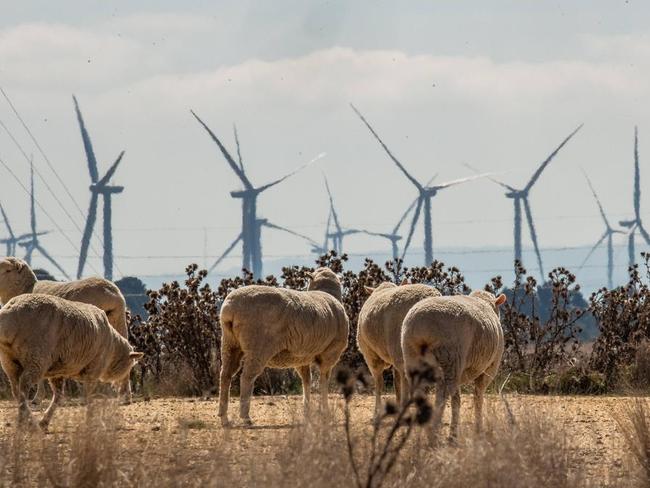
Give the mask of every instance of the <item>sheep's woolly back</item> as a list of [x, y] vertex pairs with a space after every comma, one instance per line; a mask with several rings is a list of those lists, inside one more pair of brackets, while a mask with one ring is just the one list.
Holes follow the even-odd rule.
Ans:
[[6, 360], [23, 366], [37, 369], [41, 377], [62, 377], [83, 380], [93, 379], [108, 382], [121, 380], [127, 375], [134, 363], [131, 354], [133, 350], [126, 340], [110, 325], [104, 312], [95, 306], [66, 300], [55, 296], [39, 294], [24, 294], [11, 299], [0, 311], [0, 354], [4, 366]]
[[0, 301], [5, 304], [13, 297], [26, 293], [37, 293], [51, 295], [73, 301], [94, 305], [105, 312], [111, 325], [124, 337], [128, 337], [126, 317], [126, 304], [123, 295], [115, 284], [105, 279], [93, 277], [69, 282], [44, 281], [37, 281], [36, 277], [28, 264], [17, 258], [10, 257], [0, 260]]
[[422, 284], [410, 284], [398, 286], [389, 282], [384, 282], [375, 289], [363, 305], [359, 315], [357, 335], [357, 342], [368, 363], [371, 357], [378, 356], [384, 363], [401, 368], [403, 363], [401, 344], [401, 331], [402, 323], [409, 310], [417, 303], [426, 298], [440, 296], [440, 291], [430, 286]]
[[283, 368], [309, 364], [323, 354], [332, 354], [334, 364], [346, 347], [349, 327], [347, 316], [340, 300], [341, 293], [339, 279], [333, 272], [317, 270], [308, 290], [302, 291], [255, 285], [247, 286], [231, 292], [223, 303], [220, 314], [223, 331], [223, 347], [235, 347], [260, 358], [261, 362], [270, 366]]
[[445, 371], [449, 368], [453, 369], [460, 368], [461, 384], [472, 380], [500, 361], [504, 346], [503, 334], [495, 302], [497, 298], [486, 292], [474, 292], [468, 296], [453, 296], [428, 298], [415, 305], [405, 317], [402, 330], [402, 346], [406, 367], [413, 366], [422, 357], [432, 352]]

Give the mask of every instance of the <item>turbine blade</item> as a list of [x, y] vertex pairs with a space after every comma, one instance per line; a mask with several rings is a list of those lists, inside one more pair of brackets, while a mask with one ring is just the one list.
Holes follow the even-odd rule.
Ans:
[[312, 164], [321, 159], [327, 154], [321, 152], [319, 155], [302, 165], [297, 168], [283, 177], [276, 180], [272, 182], [262, 186], [258, 190], [260, 193], [282, 182], [301, 171]]
[[527, 198], [523, 198], [524, 208], [525, 211], [530, 233], [534, 248], [536, 254], [540, 272], [542, 279], [545, 279], [543, 268], [541, 253], [538, 245], [536, 232], [532, 215], [528, 200]]
[[384, 143], [369, 123], [365, 118], [353, 104], [349, 104], [355, 113], [359, 116], [362, 121], [370, 131], [380, 144], [388, 155], [398, 167], [407, 178], [414, 184], [419, 191], [422, 191], [423, 189], [422, 185], [410, 174], [402, 164], [392, 153], [389, 149]]
[[639, 164], [638, 141], [638, 130], [635, 126], [634, 156], [635, 169], [634, 182], [634, 206], [635, 216], [638, 222], [641, 220], [640, 215], [640, 170]]
[[239, 141], [237, 128], [235, 124], [233, 124], [234, 137], [235, 139], [237, 151], [239, 167], [240, 167], [242, 173], [245, 173], [242, 156], [241, 154], [240, 143]]
[[96, 183], [99, 177], [98, 174], [98, 167], [91, 140], [85, 125], [76, 97], [73, 94], [73, 99], [77, 118], [80, 128], [84, 149], [86, 154], [89, 171], [92, 183]]
[[[517, 190], [513, 187], [499, 180], [498, 180], [492, 176], [487, 176], [487, 179], [497, 184], [510, 191], [515, 191]], [[463, 165], [475, 173], [480, 174], [479, 170], [472, 166], [466, 163], [463, 163]]]
[[589, 186], [598, 206], [601, 216], [602, 217], [607, 228], [610, 228], [610, 225], [605, 213], [603, 207], [595, 190], [590, 179], [584, 169], [582, 169], [582, 171], [586, 179]]
[[40, 245], [37, 244], [35, 247], [42, 255], [62, 273], [67, 280], [71, 280], [69, 276], [66, 272], [53, 257], [49, 255], [45, 249]]
[[[393, 229], [392, 234], [395, 235], [408, 215], [413, 209], [418, 202], [419, 198], [415, 198], [411, 203]], [[436, 173], [426, 184], [427, 187], [438, 177], [439, 173]]]
[[77, 273], [77, 279], [80, 279], [83, 275], [84, 268], [86, 263], [90, 241], [92, 236], [97, 215], [98, 194], [92, 191], [89, 208], [82, 238]]
[[5, 210], [1, 203], [0, 205], [0, 212], [1, 214], [6, 227], [11, 239], [15, 239], [15, 235], [11, 226]]
[[577, 271], [578, 273], [582, 270], [584, 266], [595, 251], [609, 235], [610, 234], [606, 231], [599, 239], [596, 243], [590, 250], [579, 267]]
[[471, 181], [482, 178], [488, 177], [491, 174], [487, 173], [482, 173], [484, 174], [480, 174], [453, 180], [436, 185], [430, 188], [438, 189], [438, 190], [447, 188], [453, 186]]
[[337, 232], [341, 232], [342, 230], [334, 204], [333, 198], [328, 182], [327, 178], [323, 175], [330, 203], [330, 213], [333, 218], [334, 222]]
[[647, 245], [650, 245], [650, 236], [644, 227], [641, 223], [639, 223], [638, 228], [645, 241]]
[[103, 186], [107, 184], [113, 176], [125, 153], [123, 150], [118, 156], [118, 157], [111, 167], [109, 169], [102, 179], [97, 182], [97, 186]]
[[421, 211], [423, 203], [423, 198], [419, 198], [411, 224], [410, 230], [404, 247], [402, 255], [402, 259], [404, 259], [411, 242]]
[[242, 239], [242, 235], [241, 232], [238, 236], [230, 245], [221, 256], [217, 259], [213, 265], [209, 268], [208, 273], [212, 273], [212, 272], [227, 256]]
[[218, 146], [221, 152], [228, 163], [233, 170], [240, 179], [244, 185], [245, 189], [249, 190], [254, 187], [248, 179], [246, 175], [238, 165], [224, 146], [214, 133], [211, 130], [198, 116], [195, 112], [191, 110], [192, 114], [196, 119], [204, 128], [208, 133], [212, 139]]
[[308, 242], [313, 245], [317, 246], [319, 244], [309, 237], [303, 234], [297, 232], [285, 227], [274, 224], [266, 220], [262, 225], [266, 227], [284, 232], [300, 238]]
[[332, 210], [330, 205], [330, 210], [328, 216], [328, 217], [325, 234], [323, 246], [323, 249], [325, 253], [328, 251], [329, 233], [332, 217]]
[[551, 161], [570, 139], [582, 128], [583, 124], [580, 124], [572, 133], [567, 136], [557, 148], [550, 154], [546, 160], [544, 160], [535, 172], [528, 183], [524, 189], [524, 192], [528, 192], [535, 183], [540, 176], [543, 171], [548, 165]]

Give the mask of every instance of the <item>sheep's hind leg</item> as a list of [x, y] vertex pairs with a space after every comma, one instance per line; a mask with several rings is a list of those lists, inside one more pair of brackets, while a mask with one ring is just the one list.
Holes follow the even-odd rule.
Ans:
[[332, 370], [334, 365], [330, 365], [320, 364], [320, 376], [319, 383], [321, 400], [320, 403], [320, 409], [322, 414], [326, 416], [329, 415], [328, 395], [329, 391], [329, 384]]
[[18, 380], [18, 390], [19, 394], [18, 398], [19, 408], [19, 412], [18, 423], [22, 425], [27, 422], [30, 427], [36, 426], [35, 425], [33, 417], [29, 404], [29, 395], [30, 389], [42, 378], [42, 374], [37, 366], [27, 366], [22, 372]]
[[459, 422], [461, 401], [460, 388], [457, 387], [453, 393], [451, 399], [451, 416], [450, 435], [449, 439], [451, 443], [455, 443], [457, 441], [459, 434]]
[[474, 398], [475, 431], [479, 434], [482, 430], [482, 425], [484, 393], [493, 378], [489, 374], [484, 373], [476, 379], [474, 383], [475, 387]]
[[306, 365], [296, 368], [301, 379], [303, 391], [303, 403], [304, 415], [306, 419], [309, 414], [310, 401], [311, 387], [311, 370], [310, 365]]
[[252, 426], [252, 421], [250, 417], [250, 403], [255, 380], [263, 372], [266, 362], [266, 357], [245, 356], [240, 381], [240, 416], [245, 426]]
[[228, 427], [230, 423], [228, 419], [228, 410], [230, 389], [232, 378], [240, 368], [243, 351], [237, 346], [223, 343], [222, 352], [222, 365], [220, 375], [219, 400], [219, 406], [218, 415], [221, 419], [221, 422], [224, 427]]
[[63, 383], [64, 381], [62, 378], [50, 379], [50, 384], [53, 392], [53, 396], [49, 406], [45, 412], [43, 417], [39, 423], [39, 426], [46, 432], [54, 413], [60, 402], [62, 398]]
[[15, 400], [18, 401], [20, 397], [19, 384], [19, 379], [23, 369], [19, 363], [12, 360], [4, 357], [0, 359], [1, 365], [9, 380], [12, 394]]
[[364, 355], [375, 384], [375, 418], [378, 418], [381, 414], [382, 395], [384, 386], [384, 382], [383, 373], [388, 365], [382, 361], [380, 357], [369, 351], [366, 351], [365, 355]]

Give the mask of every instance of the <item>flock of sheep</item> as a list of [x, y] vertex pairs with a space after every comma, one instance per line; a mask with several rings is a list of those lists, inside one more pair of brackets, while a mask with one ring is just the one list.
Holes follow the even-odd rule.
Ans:
[[[65, 283], [38, 281], [29, 266], [20, 259], [9, 257], [0, 261], [0, 361], [18, 403], [19, 423], [34, 423], [29, 400], [29, 390], [47, 378], [55, 394], [38, 425], [45, 431], [61, 398], [63, 381], [69, 378], [83, 383], [88, 403], [99, 381], [119, 388], [127, 403], [131, 400], [129, 377], [131, 369], [142, 356], [127, 342], [126, 306], [123, 296], [113, 283], [97, 277]], [[478, 290], [466, 296], [443, 296], [433, 287], [420, 284], [395, 284], [387, 282], [367, 291], [370, 295], [360, 312], [357, 341], [375, 382], [376, 410], [380, 409], [384, 370], [393, 367], [397, 402], [404, 403], [413, 391], [413, 376], [424, 360], [434, 364], [438, 374], [433, 419], [434, 432], [439, 429], [447, 399], [451, 397], [452, 415], [451, 436], [458, 436], [461, 384], [474, 383], [476, 428], [481, 428], [483, 394], [498, 370], [504, 346], [498, 308], [505, 302], [505, 297]], [[300, 291], [256, 285], [246, 286], [230, 293], [221, 307], [222, 338], [219, 415], [224, 426], [230, 426], [227, 413], [232, 376], [241, 369], [240, 416], [244, 424], [251, 424], [250, 404], [254, 383], [265, 367], [295, 368], [302, 379], [305, 414], [309, 409], [312, 364], [318, 365], [320, 373], [321, 410], [327, 411], [327, 396], [331, 372], [348, 344], [349, 322], [342, 304], [342, 288], [338, 276], [328, 268], [320, 268], [311, 274], [307, 291]]]

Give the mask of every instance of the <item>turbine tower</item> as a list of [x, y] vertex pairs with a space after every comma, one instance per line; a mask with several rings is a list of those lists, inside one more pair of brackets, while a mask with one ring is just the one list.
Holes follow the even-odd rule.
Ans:
[[26, 252], [24, 260], [31, 266], [32, 262], [32, 256], [34, 251], [38, 251], [42, 256], [52, 264], [64, 275], [66, 279], [70, 279], [67, 273], [59, 264], [45, 249], [41, 244], [38, 237], [47, 234], [47, 232], [37, 232], [37, 227], [35, 207], [35, 198], [34, 179], [33, 162], [30, 166], [30, 179], [31, 183], [30, 204], [30, 233], [19, 237], [18, 240], [25, 238], [25, 242], [19, 242], [19, 245], [25, 249]]
[[410, 231], [402, 253], [402, 259], [405, 256], [411, 241], [423, 207], [424, 207], [424, 251], [425, 255], [424, 262], [425, 266], [431, 265], [433, 258], [433, 242], [432, 229], [431, 202], [432, 198], [436, 196], [440, 190], [463, 183], [468, 182], [488, 175], [477, 175], [450, 181], [440, 184], [431, 186], [427, 185], [423, 185], [409, 173], [399, 160], [394, 156], [362, 114], [351, 104], [352, 108], [366, 126], [377, 140], [388, 155], [406, 177], [416, 188], [418, 192], [418, 197], [414, 216], [411, 225]]
[[[334, 223], [335, 230], [326, 234], [327, 237], [332, 240], [332, 249], [340, 255], [343, 253], [343, 240], [345, 236], [361, 233], [364, 231], [357, 229], [344, 229], [341, 225], [336, 211], [332, 194], [326, 177], [324, 176], [325, 185], [327, 190], [330, 206], [330, 214]], [[329, 230], [330, 224], [328, 220], [328, 232]]]
[[252, 184], [245, 171], [241, 154], [238, 136], [235, 128], [235, 139], [238, 156], [237, 163], [222, 143], [212, 131], [198, 116], [195, 112], [191, 110], [192, 114], [208, 133], [211, 138], [217, 145], [224, 158], [243, 184], [245, 189], [231, 192], [232, 198], [242, 199], [242, 231], [215, 264], [212, 269], [242, 240], [243, 254], [242, 268], [251, 270], [256, 278], [261, 277], [263, 272], [261, 237], [261, 226], [258, 222], [257, 211], [257, 198], [263, 192], [279, 184], [324, 156], [324, 154], [320, 154], [315, 158], [286, 175], [267, 184], [257, 187]]
[[635, 249], [635, 232], [638, 230], [647, 244], [650, 245], [650, 236], [644, 227], [641, 219], [640, 208], [640, 198], [641, 194], [640, 183], [640, 170], [639, 163], [638, 140], [638, 128], [635, 126], [634, 139], [634, 190], [633, 195], [634, 219], [619, 222], [620, 225], [629, 229], [628, 240], [628, 245], [629, 263], [631, 267], [636, 262]]
[[91, 197], [88, 213], [82, 238], [77, 274], [77, 279], [82, 277], [94, 228], [97, 218], [97, 208], [99, 196], [103, 197], [103, 253], [104, 277], [109, 280], [113, 280], [113, 261], [112, 210], [112, 195], [122, 193], [124, 186], [115, 186], [109, 184], [123, 157], [124, 151], [120, 153], [115, 161], [102, 178], [99, 178], [98, 166], [91, 140], [84, 122], [76, 97], [72, 96], [74, 103], [88, 165], [91, 181], [90, 189]]
[[595, 251], [602, 243], [607, 238], [607, 246], [608, 262], [607, 266], [608, 286], [610, 290], [613, 286], [613, 262], [614, 258], [613, 245], [613, 235], [618, 233], [623, 234], [624, 232], [612, 228], [606, 215], [604, 209], [596, 192], [591, 182], [586, 173], [584, 174], [596, 202], [601, 216], [605, 225], [605, 231], [596, 243], [591, 249], [580, 266], [579, 271], [583, 268], [586, 263]]

